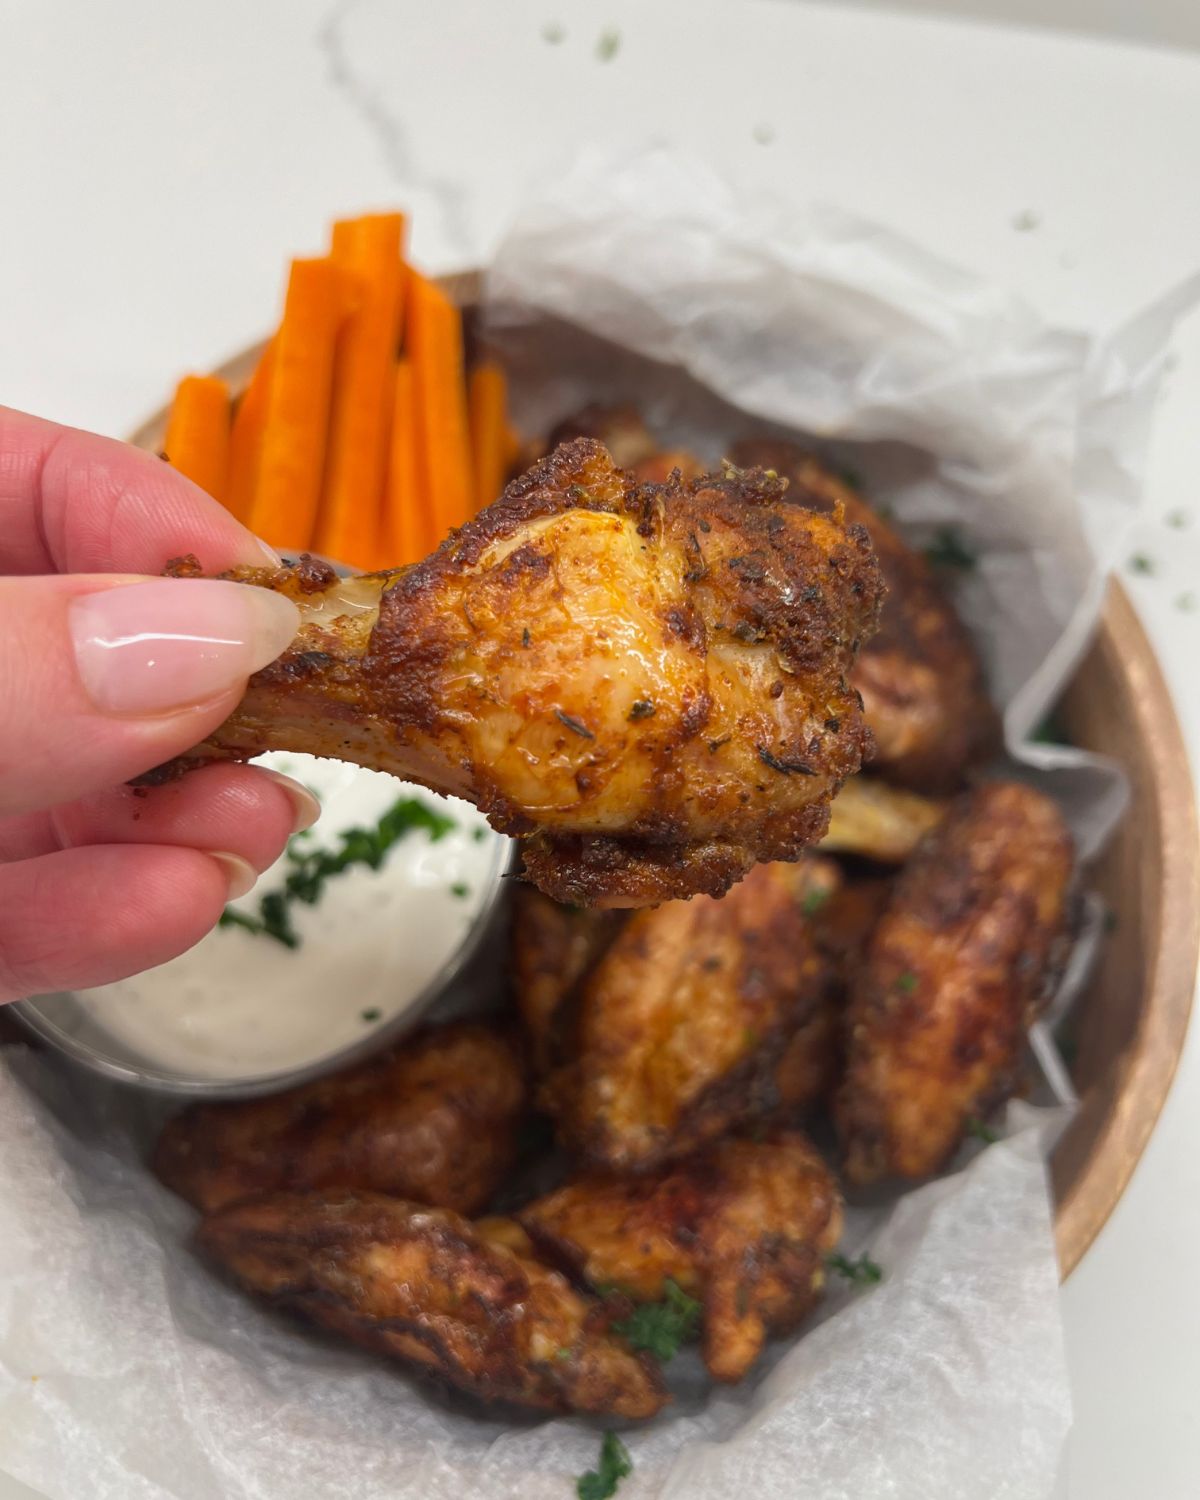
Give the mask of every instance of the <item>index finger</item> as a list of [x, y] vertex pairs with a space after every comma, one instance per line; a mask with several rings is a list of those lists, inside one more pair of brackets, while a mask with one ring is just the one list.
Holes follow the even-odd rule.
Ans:
[[158, 574], [170, 558], [193, 552], [208, 572], [239, 565], [261, 566], [277, 562], [276, 555], [199, 488], [159, 459], [125, 444], [0, 406], [0, 574], [109, 573]]

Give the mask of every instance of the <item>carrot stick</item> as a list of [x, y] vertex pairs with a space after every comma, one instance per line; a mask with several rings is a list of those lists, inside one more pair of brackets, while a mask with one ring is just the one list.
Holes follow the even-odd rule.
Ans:
[[178, 385], [169, 417], [165, 441], [165, 452], [170, 465], [193, 481], [222, 503], [227, 493], [230, 440], [230, 394], [226, 381], [214, 376], [186, 376]]
[[311, 546], [318, 509], [327, 441], [336, 339], [340, 325], [352, 306], [352, 285], [345, 270], [328, 259], [301, 259], [292, 262], [283, 317], [276, 338], [258, 470], [248, 524], [265, 540], [276, 546], [303, 548]]
[[237, 519], [248, 523], [260, 459], [268, 391], [273, 367], [275, 343], [273, 338], [268, 343], [243, 393], [233, 418], [230, 449], [229, 478], [226, 506]]
[[434, 535], [433, 519], [420, 489], [417, 444], [417, 419], [415, 374], [411, 361], [403, 359], [395, 363], [393, 377], [393, 402], [384, 508], [385, 528], [382, 551], [389, 565], [409, 564], [420, 560], [436, 547], [440, 537]]
[[463, 525], [473, 512], [473, 493], [464, 374], [461, 314], [439, 288], [419, 274], [409, 271], [408, 342], [415, 380], [419, 487], [423, 502], [432, 518], [438, 541], [452, 528]]
[[480, 510], [497, 498], [504, 486], [507, 467], [506, 378], [499, 365], [491, 361], [483, 361], [470, 372], [468, 397], [475, 492], [475, 510]]
[[373, 215], [334, 224], [333, 260], [359, 281], [361, 300], [343, 325], [337, 343], [327, 457], [315, 543], [317, 550], [332, 558], [366, 569], [378, 562], [378, 551], [396, 346], [396, 329], [401, 291], [401, 245], [404, 221], [399, 213]]

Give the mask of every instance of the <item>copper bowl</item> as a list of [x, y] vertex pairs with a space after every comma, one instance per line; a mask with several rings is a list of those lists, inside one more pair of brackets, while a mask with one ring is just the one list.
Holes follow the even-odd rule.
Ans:
[[[1200, 945], [1200, 834], [1186, 748], [1168, 690], [1148, 639], [1120, 582], [1109, 585], [1097, 636], [1070, 683], [1056, 717], [1072, 744], [1109, 755], [1126, 767], [1131, 783], [1131, 803], [1115, 837], [1088, 871], [1089, 885], [1103, 894], [1116, 918], [1088, 990], [1078, 1001], [1078, 1046], [1070, 1068], [1082, 1105], [1051, 1160], [1060, 1271], [1064, 1280], [1080, 1261], [1125, 1189], [1162, 1108], [1180, 1057], [1192, 1003]], [[236, 391], [247, 381], [264, 346], [260, 343], [233, 358], [219, 371]], [[440, 279], [444, 289], [464, 308], [479, 302], [480, 277], [469, 273]], [[168, 412], [162, 410], [140, 428], [130, 441], [152, 451], [162, 450]]]

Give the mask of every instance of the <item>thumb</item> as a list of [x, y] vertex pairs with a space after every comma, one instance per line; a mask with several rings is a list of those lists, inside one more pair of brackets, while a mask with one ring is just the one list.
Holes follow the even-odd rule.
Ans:
[[234, 709], [249, 675], [279, 655], [295, 634], [299, 617], [293, 602], [272, 591], [229, 581], [69, 575], [0, 579], [0, 817], [57, 804], [130, 779], [198, 743]]

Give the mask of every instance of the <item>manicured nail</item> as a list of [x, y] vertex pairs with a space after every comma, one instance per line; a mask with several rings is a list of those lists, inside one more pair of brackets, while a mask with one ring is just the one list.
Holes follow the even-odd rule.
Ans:
[[259, 872], [246, 860], [239, 855], [222, 851], [205, 851], [220, 866], [228, 881], [228, 899], [235, 899], [248, 893], [256, 883]]
[[293, 805], [292, 835], [302, 831], [316, 823], [321, 813], [321, 804], [317, 797], [304, 786], [291, 778], [270, 768], [258, 766], [255, 771], [273, 780], [285, 793]]
[[70, 627], [80, 676], [87, 694], [101, 712], [151, 716], [205, 702], [241, 684], [247, 677], [277, 657], [294, 638], [300, 619], [295, 605], [284, 596], [267, 589], [220, 580], [162, 579], [101, 590], [75, 599], [70, 607]]

